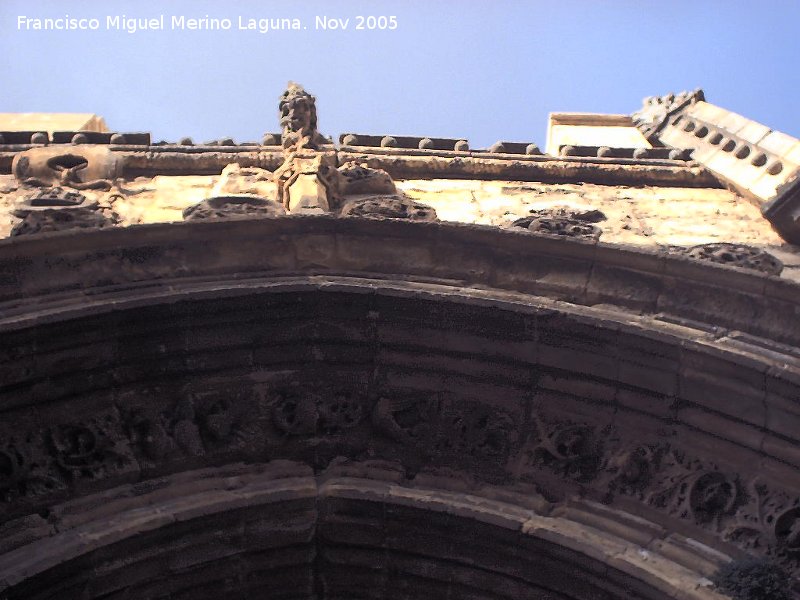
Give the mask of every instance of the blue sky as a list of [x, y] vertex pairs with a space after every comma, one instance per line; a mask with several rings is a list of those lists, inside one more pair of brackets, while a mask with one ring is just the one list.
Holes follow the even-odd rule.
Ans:
[[[265, 1], [245, 0], [100, 1], [90, 0], [0, 0], [0, 112], [93, 112], [103, 116], [114, 131], [151, 131], [155, 140], [190, 136], [197, 142], [230, 136], [237, 141], [259, 140], [265, 131], [277, 131], [277, 101], [288, 80], [300, 82], [317, 97], [320, 130], [329, 136], [345, 132], [467, 138], [473, 147], [486, 147], [498, 140], [544, 143], [548, 111], [629, 113], [638, 108], [644, 96], [703, 87], [709, 101], [800, 138], [800, 69], [796, 68], [800, 52], [800, 0], [764, 1], [493, 0], [345, 0]], [[19, 18], [67, 18], [99, 19], [99, 30], [39, 31], [19, 25]], [[165, 18], [165, 30], [129, 32], [106, 29], [108, 17]], [[302, 30], [260, 32], [239, 29], [239, 19], [299, 18]], [[170, 20], [178, 17], [231, 19], [231, 30], [173, 30]], [[357, 30], [358, 16], [396, 16], [396, 30]], [[321, 30], [315, 27], [317, 17], [349, 20], [347, 29]]]

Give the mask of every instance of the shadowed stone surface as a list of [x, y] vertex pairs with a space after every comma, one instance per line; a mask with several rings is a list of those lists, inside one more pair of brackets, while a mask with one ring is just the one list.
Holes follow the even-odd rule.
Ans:
[[[282, 589], [288, 597], [354, 597], [359, 589], [375, 589], [374, 597], [416, 597], [444, 593], [479, 598], [714, 598], [704, 581], [728, 557], [746, 551], [769, 555], [792, 571], [797, 568], [793, 535], [798, 509], [796, 439], [798, 367], [794, 286], [765, 275], [671, 256], [489, 228], [360, 219], [291, 218], [191, 223], [79, 234], [51, 234], [0, 243], [0, 256], [10, 277], [0, 290], [3, 339], [0, 438], [3, 550], [0, 565], [10, 598], [192, 595], [198, 597]], [[268, 510], [240, 485], [239, 463], [274, 474], [267, 477]], [[206, 477], [217, 480], [212, 492], [195, 489]]]

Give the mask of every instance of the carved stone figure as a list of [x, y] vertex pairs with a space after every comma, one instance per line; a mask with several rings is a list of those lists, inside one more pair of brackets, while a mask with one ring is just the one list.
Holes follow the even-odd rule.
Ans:
[[435, 211], [399, 195], [391, 176], [385, 171], [353, 162], [338, 166], [336, 153], [325, 151], [329, 142], [317, 130], [317, 117], [314, 97], [297, 84], [291, 82], [279, 102], [285, 160], [272, 176], [277, 188], [277, 198], [287, 212], [315, 214], [341, 211], [343, 216], [361, 216], [377, 218], [399, 218], [415, 220], [436, 220]]
[[318, 149], [329, 142], [317, 130], [317, 118], [315, 98], [300, 85], [290, 81], [286, 90], [281, 97], [279, 104], [280, 121], [283, 129], [282, 134], [282, 146], [287, 150]]
[[611, 496], [616, 492], [641, 497], [642, 492], [650, 484], [655, 473], [659, 466], [661, 457], [667, 448], [660, 445], [643, 445], [633, 448], [626, 448], [616, 453], [611, 454], [606, 460], [603, 469], [608, 484], [608, 491]]

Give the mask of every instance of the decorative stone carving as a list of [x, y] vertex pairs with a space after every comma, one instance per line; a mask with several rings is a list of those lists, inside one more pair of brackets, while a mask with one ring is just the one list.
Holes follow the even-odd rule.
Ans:
[[651, 483], [655, 474], [660, 466], [661, 458], [666, 450], [665, 445], [642, 445], [632, 448], [626, 448], [618, 452], [610, 454], [604, 462], [603, 469], [608, 488], [607, 490], [609, 501], [616, 492], [641, 498], [644, 491]]
[[364, 417], [362, 405], [359, 401], [342, 394], [326, 394], [310, 391], [289, 393], [279, 397], [273, 406], [272, 416], [275, 427], [286, 435], [299, 436], [308, 436], [321, 434], [336, 435], [359, 424]]
[[62, 483], [47, 470], [48, 459], [41, 447], [33, 443], [32, 435], [28, 434], [22, 443], [12, 438], [0, 447], [0, 503], [10, 503], [19, 498], [37, 496], [58, 488], [63, 487]]
[[434, 430], [433, 449], [434, 453], [474, 459], [489, 458], [504, 461], [519, 438], [518, 424], [506, 413], [483, 404], [467, 404], [453, 400], [446, 400], [440, 403], [438, 417]]
[[337, 209], [341, 204], [340, 177], [336, 167], [336, 158], [334, 154], [306, 152], [289, 152], [284, 163], [274, 172], [274, 179], [278, 187], [278, 199], [288, 212], [323, 213]]
[[783, 263], [768, 252], [758, 248], [741, 244], [725, 243], [709, 243], [687, 248], [681, 252], [692, 258], [748, 269], [758, 270], [773, 275], [779, 275], [783, 269]]
[[263, 435], [256, 422], [258, 413], [250, 391], [222, 386], [208, 385], [201, 390], [186, 389], [170, 409], [155, 413], [144, 407], [136, 407], [128, 411], [125, 420], [125, 430], [133, 446], [149, 461], [157, 462], [171, 456], [201, 457], [210, 452], [234, 450], [247, 446], [259, 446], [254, 440], [262, 439]]
[[88, 199], [84, 196], [75, 192], [70, 192], [59, 187], [39, 191], [17, 204], [13, 212], [15, 216], [23, 219], [11, 229], [10, 235], [15, 236], [54, 231], [59, 231], [76, 228], [100, 228], [115, 225], [118, 221], [118, 216], [111, 211], [109, 217], [101, 211], [97, 202]]
[[80, 190], [96, 189], [109, 191], [113, 184], [113, 180], [121, 176], [123, 165], [122, 159], [105, 146], [73, 146], [66, 151], [61, 147], [47, 147], [30, 149], [15, 155], [12, 165], [12, 171], [17, 179], [27, 185], [45, 187], [58, 185]]
[[742, 501], [738, 483], [736, 479], [688, 457], [684, 453], [671, 448], [665, 455], [659, 475], [646, 499], [648, 503], [680, 518], [691, 519], [698, 524], [713, 524], [717, 529], [722, 518], [731, 514]]
[[580, 211], [562, 208], [533, 210], [531, 215], [515, 220], [510, 226], [523, 228], [535, 233], [568, 237], [591, 240], [598, 240], [602, 234], [602, 229], [592, 224], [605, 220], [605, 215], [600, 211], [596, 210]]
[[176, 445], [171, 435], [167, 430], [168, 422], [160, 418], [152, 419], [148, 418], [141, 410], [135, 409], [128, 416], [126, 420], [126, 432], [133, 445], [138, 448], [150, 460], [157, 461], [165, 457], [175, 450]]
[[255, 167], [243, 167], [238, 163], [230, 163], [223, 169], [217, 182], [210, 193], [209, 197], [245, 194], [268, 199], [275, 200], [277, 192], [273, 177], [273, 172], [266, 169]]
[[339, 187], [342, 195], [370, 194], [383, 195], [396, 194], [397, 192], [395, 184], [389, 174], [382, 170], [369, 168], [366, 164], [359, 164], [355, 162], [348, 162], [338, 168], [340, 179]]
[[399, 196], [394, 200], [389, 200], [388, 196], [397, 194], [396, 186], [387, 172], [351, 162], [338, 167], [335, 153], [325, 151], [330, 142], [318, 132], [315, 98], [298, 84], [290, 83], [280, 100], [279, 107], [283, 131], [282, 138], [285, 160], [272, 176], [277, 188], [277, 199], [289, 213], [320, 213], [335, 212], [341, 209], [348, 196], [371, 194], [380, 198], [357, 209], [354, 202], [348, 204], [347, 214], [394, 218], [405, 218], [430, 220], [429, 212], [424, 214], [421, 207]]
[[461, 459], [465, 458], [478, 459], [490, 458], [505, 461], [519, 437], [518, 425], [507, 413], [482, 404], [466, 404], [452, 399], [424, 398], [381, 398], [374, 407], [372, 413], [372, 426], [388, 438], [430, 455]]
[[184, 219], [189, 221], [196, 220], [250, 218], [283, 216], [286, 212], [282, 205], [275, 201], [262, 197], [246, 194], [231, 194], [231, 195], [211, 197], [204, 200], [197, 204], [184, 209], [183, 214]]
[[297, 151], [305, 148], [316, 150], [329, 143], [317, 130], [317, 124], [316, 99], [300, 85], [290, 81], [281, 98], [279, 104], [280, 123], [283, 129], [282, 134], [282, 145], [284, 149]]
[[17, 202], [12, 212], [15, 217], [23, 218], [33, 212], [42, 212], [49, 209], [86, 209], [93, 210], [98, 207], [98, 203], [79, 193], [69, 191], [60, 187], [44, 188], [36, 192], [32, 195], [28, 196]]
[[398, 442], [405, 444], [413, 444], [428, 439], [435, 410], [435, 405], [433, 401], [426, 399], [388, 398], [380, 398], [372, 410], [371, 418], [373, 427], [382, 434]]
[[75, 480], [82, 478], [94, 479], [103, 477], [108, 469], [112, 469], [116, 466], [123, 466], [129, 459], [126, 453], [116, 450], [117, 442], [103, 428], [97, 420], [89, 424], [70, 424], [62, 425], [49, 429], [49, 441], [52, 446], [57, 464], [70, 479]]
[[400, 219], [432, 222], [437, 220], [436, 212], [433, 208], [414, 201], [406, 197], [398, 195], [382, 195], [363, 198], [356, 198], [347, 200], [342, 207], [341, 216], [354, 216], [378, 219]]
[[788, 553], [795, 555], [800, 554], [800, 507], [795, 506], [781, 513], [775, 521], [774, 533], [779, 549]]
[[562, 476], [582, 482], [590, 481], [597, 473], [602, 462], [603, 450], [601, 440], [594, 426], [564, 422], [549, 424], [537, 419], [538, 441], [527, 450], [528, 464], [535, 466], [542, 466]]
[[680, 112], [688, 106], [705, 99], [703, 90], [699, 88], [691, 92], [684, 91], [676, 95], [671, 93], [660, 97], [649, 97], [644, 99], [642, 109], [632, 114], [633, 121], [647, 139], [657, 142], [657, 135], [671, 117]]
[[735, 506], [739, 495], [737, 481], [720, 472], [706, 472], [692, 480], [688, 498], [689, 506], [696, 521], [700, 523], [709, 523], [723, 515], [729, 514]]
[[[328, 460], [319, 450], [326, 442], [329, 453], [348, 446], [382, 459], [381, 447], [388, 445], [391, 457], [402, 451], [411, 471], [423, 464], [445, 469], [467, 462], [477, 470], [493, 468], [500, 477], [517, 478], [549, 490], [552, 501], [562, 501], [577, 491], [613, 505], [620, 494], [628, 505], [636, 500], [662, 513], [665, 522], [678, 518], [731, 542], [749, 552], [772, 555], [795, 570], [800, 562], [800, 499], [756, 480], [746, 482], [678, 449], [672, 441], [630, 442], [625, 431], [573, 419], [543, 414], [550, 407], [539, 407], [532, 416], [535, 426], [524, 427], [521, 420], [499, 406], [439, 393], [381, 397], [373, 403], [365, 390], [298, 381], [278, 385], [271, 383], [256, 394], [253, 387], [232, 385], [226, 381], [195, 383], [159, 404], [156, 395], [127, 409], [121, 425], [113, 414], [59, 425], [14, 437], [8, 436], [0, 447], [0, 499], [4, 504], [61, 490], [79, 481], [103, 479], [128, 468], [136, 461], [145, 468], [166, 469], [170, 460], [218, 460], [219, 454], [243, 450], [245, 459], [284, 457], [283, 449], [295, 444]], [[534, 431], [521, 449], [521, 435], [530, 429]], [[366, 441], [362, 434], [369, 426], [376, 435]]]
[[723, 537], [735, 543], [748, 552], [769, 555], [788, 565], [796, 566], [800, 558], [800, 497], [790, 495], [783, 492], [772, 490], [762, 481], [757, 478], [749, 483], [746, 490], [746, 501], [739, 507], [734, 516], [726, 525], [723, 531]]
[[115, 410], [80, 422], [66, 423], [53, 426], [46, 429], [44, 434], [45, 446], [52, 457], [56, 473], [70, 483], [88, 479], [103, 479], [137, 468], [128, 442]]

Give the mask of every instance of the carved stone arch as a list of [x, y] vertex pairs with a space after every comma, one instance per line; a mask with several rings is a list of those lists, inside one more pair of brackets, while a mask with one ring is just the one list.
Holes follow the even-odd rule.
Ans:
[[0, 244], [0, 262], [9, 278], [0, 282], [0, 330], [3, 334], [0, 445], [0, 570], [8, 598], [43, 598], [57, 590], [87, 598], [192, 594], [198, 597], [281, 588], [297, 597], [353, 597], [355, 584], [382, 597], [419, 597], [450, 593], [482, 598], [718, 598], [707, 579], [720, 564], [745, 552], [766, 555], [794, 570], [798, 508], [793, 399], [797, 397], [795, 287], [758, 272], [589, 242], [477, 227], [386, 220], [298, 218], [187, 223], [86, 233], [60, 232]]

